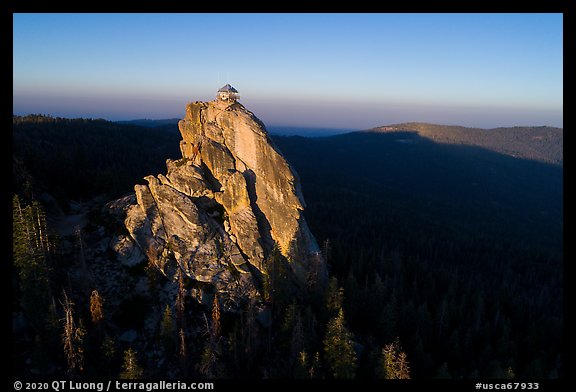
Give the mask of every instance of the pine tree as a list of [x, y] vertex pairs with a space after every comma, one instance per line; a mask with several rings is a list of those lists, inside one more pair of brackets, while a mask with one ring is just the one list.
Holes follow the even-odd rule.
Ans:
[[310, 378], [309, 368], [309, 364], [308, 355], [306, 351], [302, 351], [298, 354], [298, 358], [294, 371], [294, 378], [299, 379], [306, 379]]
[[326, 334], [324, 341], [324, 351], [327, 364], [333, 377], [339, 379], [350, 379], [354, 378], [357, 366], [356, 359], [356, 355], [352, 343], [352, 335], [345, 326], [344, 311], [340, 308], [338, 315], [329, 321]]
[[46, 218], [40, 204], [34, 201], [31, 205], [24, 206], [16, 194], [13, 198], [13, 262], [19, 278], [21, 305], [27, 317], [37, 331], [41, 331], [44, 326], [50, 304], [51, 293], [48, 274], [47, 259], [53, 249], [46, 225]]
[[325, 262], [328, 263], [329, 258], [331, 251], [331, 246], [329, 238], [327, 238], [324, 242], [322, 250]]
[[30, 357], [31, 362], [31, 366], [37, 369], [46, 369], [50, 364], [50, 356], [49, 349], [45, 343], [41, 339], [40, 335], [36, 335], [34, 339], [34, 344], [32, 353]]
[[103, 298], [99, 294], [97, 290], [93, 290], [91, 294], [90, 301], [90, 308], [91, 318], [94, 325], [100, 325], [104, 317], [103, 312]]
[[329, 281], [327, 289], [326, 300], [326, 306], [328, 311], [330, 315], [335, 315], [342, 308], [344, 297], [344, 290], [339, 286], [338, 281], [336, 277], [332, 277]]
[[124, 352], [124, 356], [123, 371], [120, 373], [119, 378], [124, 379], [143, 379], [143, 369], [139, 365], [137, 359], [137, 353], [130, 348]]
[[289, 271], [285, 259], [277, 245], [273, 249], [266, 262], [266, 272], [264, 282], [264, 297], [266, 301], [271, 302], [273, 310], [279, 314], [285, 309], [291, 296], [290, 294]]
[[405, 352], [402, 351], [398, 337], [394, 342], [386, 345], [382, 350], [382, 353], [380, 369], [380, 377], [387, 379], [410, 379], [409, 366]]
[[204, 348], [200, 360], [198, 367], [199, 372], [206, 378], [214, 378], [216, 374], [215, 375], [216, 358], [215, 353], [211, 345], [212, 344], [207, 343]]
[[152, 259], [148, 259], [148, 260], [144, 269], [147, 277], [148, 283], [148, 288], [151, 294], [154, 296], [158, 295], [160, 285], [164, 277], [157, 267], [153, 262]]
[[448, 366], [446, 362], [444, 362], [440, 367], [438, 370], [435, 378], [440, 379], [451, 379], [452, 377], [449, 371]]
[[290, 349], [292, 341], [291, 340], [293, 331], [296, 321], [298, 310], [295, 301], [286, 307], [286, 308], [280, 330], [278, 342], [281, 349], [287, 351]]
[[321, 365], [320, 356], [319, 352], [316, 352], [312, 361], [312, 363], [309, 369], [309, 378], [312, 379], [318, 379], [323, 378], [323, 376], [321, 370]]
[[256, 319], [255, 306], [255, 299], [251, 299], [246, 305], [246, 308], [240, 321], [241, 323], [241, 339], [243, 351], [242, 354], [242, 366], [246, 375], [249, 373], [253, 367], [259, 347], [262, 342], [260, 339], [258, 327]]
[[510, 366], [506, 369], [505, 374], [505, 378], [508, 379], [513, 379], [515, 378], [515, 374], [512, 367]]
[[114, 341], [110, 336], [106, 334], [103, 340], [101, 348], [101, 352], [103, 357], [108, 363], [113, 362], [116, 356], [116, 346]]
[[212, 320], [210, 334], [213, 341], [217, 340], [220, 336], [221, 332], [220, 317], [221, 319], [220, 310], [220, 305], [218, 299], [217, 294], [215, 294], [212, 306]]
[[100, 362], [98, 365], [102, 370], [104, 374], [111, 377], [116, 375], [116, 370], [119, 365], [117, 356], [117, 352], [116, 345], [113, 339], [106, 333], [100, 347]]
[[297, 362], [299, 355], [304, 348], [304, 335], [301, 317], [299, 312], [296, 316], [296, 321], [292, 331], [291, 343], [290, 354], [291, 361]]
[[175, 334], [176, 332], [174, 324], [172, 312], [169, 305], [166, 305], [161, 322], [160, 337], [165, 349], [169, 355], [174, 353], [175, 345]]
[[[207, 340], [198, 365], [198, 371], [204, 376], [208, 378], [212, 378], [217, 376], [219, 365], [217, 360], [216, 353], [220, 351], [221, 321], [220, 304], [216, 293], [212, 302], [211, 319], [210, 324], [205, 314], [204, 315], [206, 326], [206, 332], [209, 336], [209, 340]], [[232, 344], [231, 351], [238, 351], [236, 345]], [[231, 338], [235, 335], [231, 334]]]
[[45, 334], [42, 343], [45, 344], [50, 352], [56, 352], [60, 349], [61, 341], [60, 325], [60, 321], [56, 304], [54, 297], [52, 297], [48, 310], [45, 327]]
[[318, 252], [311, 256], [308, 261], [308, 272], [306, 280], [307, 288], [307, 294], [311, 301], [320, 301], [322, 297], [322, 293], [325, 288], [327, 279], [327, 273], [325, 260], [322, 257], [320, 252]]
[[406, 353], [402, 350], [398, 355], [398, 371], [397, 375], [398, 375], [397, 379], [410, 379], [410, 371]]

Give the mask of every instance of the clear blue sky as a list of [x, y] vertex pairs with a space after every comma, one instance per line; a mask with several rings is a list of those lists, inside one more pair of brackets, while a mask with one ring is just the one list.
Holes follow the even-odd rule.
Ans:
[[56, 116], [119, 119], [183, 117], [185, 102], [213, 99], [218, 88], [228, 82], [240, 91], [243, 104], [269, 125], [364, 129], [397, 122], [417, 121], [485, 127], [524, 125], [563, 126], [563, 14], [14, 14], [13, 86], [14, 114], [42, 113]]

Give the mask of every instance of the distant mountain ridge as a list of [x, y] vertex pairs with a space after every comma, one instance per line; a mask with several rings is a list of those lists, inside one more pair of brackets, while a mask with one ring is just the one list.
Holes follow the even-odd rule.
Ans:
[[414, 132], [421, 136], [441, 143], [470, 145], [484, 148], [518, 158], [523, 158], [561, 165], [563, 164], [563, 129], [545, 126], [521, 126], [492, 128], [494, 129], [469, 128], [461, 126], [432, 124], [428, 123], [409, 122], [378, 127], [361, 132], [376, 132], [380, 133], [403, 132]]
[[325, 137], [343, 134], [358, 131], [358, 128], [354, 129], [346, 128], [335, 128], [313, 127], [289, 126], [283, 126], [267, 125], [266, 127], [270, 134], [274, 135], [287, 136], [319, 137]]
[[114, 121], [120, 124], [135, 125], [145, 127], [152, 127], [150, 128], [168, 125], [172, 125], [176, 126], [180, 118], [170, 118], [168, 119], [140, 119], [128, 120]]

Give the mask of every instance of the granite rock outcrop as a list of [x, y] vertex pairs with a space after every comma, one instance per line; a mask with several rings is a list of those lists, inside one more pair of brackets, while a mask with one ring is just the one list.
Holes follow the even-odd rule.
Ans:
[[267, 274], [267, 263], [272, 252], [279, 252], [290, 267], [295, 285], [306, 283], [312, 269], [325, 275], [325, 267], [315, 239], [308, 227], [303, 215], [305, 204], [296, 172], [284, 158], [269, 136], [263, 123], [251, 112], [238, 102], [217, 100], [208, 102], [195, 102], [187, 104], [185, 117], [178, 124], [182, 139], [180, 143], [182, 158], [177, 160], [167, 160], [167, 173], [144, 177], [148, 184], [135, 186], [135, 198], [126, 197], [114, 207], [123, 212], [124, 224], [129, 234], [116, 241], [114, 250], [122, 255], [130, 255], [130, 263], [135, 264], [134, 255], [141, 255], [171, 280], [181, 272], [205, 288], [197, 293], [200, 303], [205, 292], [217, 292], [230, 310], [246, 299], [260, 298], [262, 280]]

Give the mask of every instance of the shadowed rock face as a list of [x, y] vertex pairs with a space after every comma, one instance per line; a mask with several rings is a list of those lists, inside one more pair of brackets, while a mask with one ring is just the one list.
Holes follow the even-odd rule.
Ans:
[[147, 185], [135, 185], [136, 203], [124, 207], [126, 213], [124, 223], [133, 242], [122, 240], [123, 248], [135, 246], [167, 276], [174, 277], [178, 268], [192, 279], [209, 284], [228, 299], [231, 306], [245, 297], [257, 297], [259, 276], [266, 273], [266, 259], [275, 246], [290, 263], [297, 279], [303, 281], [312, 264], [317, 268], [320, 258], [317, 244], [307, 226], [302, 213], [305, 205], [297, 175], [274, 145], [261, 121], [239, 103], [212, 101], [187, 104], [185, 118], [178, 123], [182, 138], [180, 144], [182, 160], [167, 160], [167, 175], [146, 176]]

